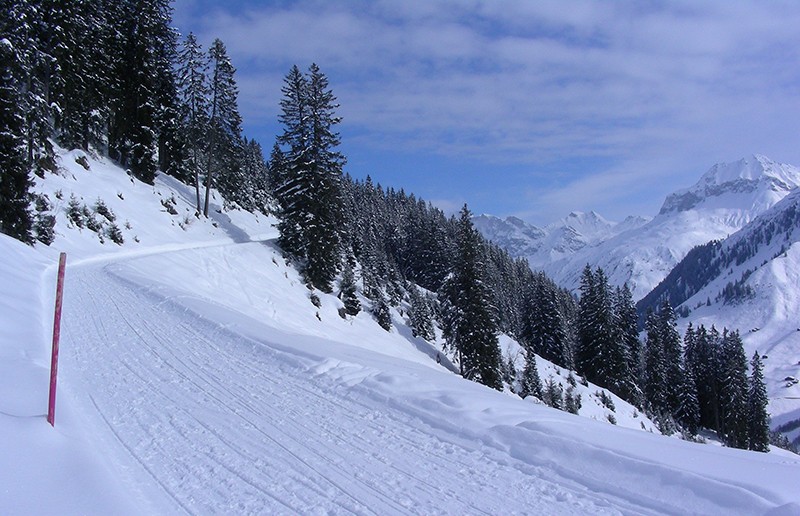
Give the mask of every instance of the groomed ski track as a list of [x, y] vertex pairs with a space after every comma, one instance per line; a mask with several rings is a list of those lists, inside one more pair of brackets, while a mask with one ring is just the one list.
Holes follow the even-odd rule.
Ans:
[[[454, 421], [436, 408], [463, 407], [460, 400], [413, 390], [416, 379], [424, 389], [440, 386], [445, 394], [464, 382], [446, 371], [357, 348], [349, 357], [364, 356], [360, 363], [341, 360], [346, 345], [295, 332], [265, 320], [242, 316], [248, 324], [230, 324], [231, 312], [206, 296], [188, 296], [173, 287], [158, 288], [160, 258], [168, 254], [186, 264], [202, 264], [207, 249], [174, 249], [162, 254], [87, 261], [68, 269], [62, 347], [63, 383], [97, 448], [131, 496], [139, 500], [142, 513], [237, 514], [647, 514], [684, 512], [687, 507], [718, 508], [721, 502], [742, 510], [764, 509], [778, 502], [745, 489], [583, 445], [573, 450], [569, 442], [531, 427], [525, 435], [543, 438], [540, 451], [557, 446], [538, 461], [530, 461], [530, 445], [512, 446], [522, 429], [509, 426], [490, 432], [469, 429], [467, 421]], [[275, 252], [262, 243], [252, 242], [212, 248], [224, 261], [242, 251], [264, 253], [266, 259]], [[620, 461], [618, 478], [601, 469], [581, 471], [571, 467], [587, 449], [597, 464]], [[219, 264], [219, 273], [233, 284], [247, 273]], [[144, 284], [128, 269], [152, 270], [152, 279]], [[646, 493], [650, 480], [663, 485], [655, 498]], [[621, 485], [625, 477], [644, 479], [642, 485]], [[469, 385], [463, 395], [483, 392], [479, 386]], [[390, 362], [388, 373], [370, 365]], [[559, 465], [558, 451], [564, 453], [565, 465]], [[221, 312], [220, 321], [208, 315]], [[554, 419], [574, 417], [558, 413]]]

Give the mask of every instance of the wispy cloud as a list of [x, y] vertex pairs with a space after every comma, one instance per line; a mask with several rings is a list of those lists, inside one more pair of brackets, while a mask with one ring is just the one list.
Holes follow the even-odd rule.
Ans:
[[[779, 160], [800, 162], [796, 138], [800, 125], [800, 4], [785, 2], [674, 2], [648, 5], [640, 2], [458, 1], [238, 2], [236, 10], [210, 3], [177, 0], [178, 23], [194, 28], [207, 42], [214, 36], [224, 39], [238, 67], [243, 109], [248, 120], [272, 120], [276, 114], [282, 76], [291, 65], [317, 62], [330, 77], [347, 124], [361, 135], [358, 145], [428, 153], [478, 161], [500, 170], [507, 164], [530, 166], [527, 190], [544, 202], [560, 202], [565, 192], [582, 188], [597, 199], [596, 209], [625, 200], [623, 195], [596, 194], [608, 181], [627, 189], [638, 181], [658, 181], [656, 204], [672, 188], [690, 183], [712, 162], [760, 151]], [[556, 169], [564, 158], [596, 159], [604, 167], [564, 177], [562, 183], [536, 182], [543, 171]]]

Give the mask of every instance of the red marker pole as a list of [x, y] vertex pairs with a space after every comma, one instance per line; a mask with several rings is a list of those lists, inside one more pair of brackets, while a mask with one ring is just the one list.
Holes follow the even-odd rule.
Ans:
[[62, 307], [63, 284], [65, 275], [66, 253], [60, 253], [57, 284], [55, 306], [51, 363], [51, 369], [49, 391], [49, 400], [48, 407], [47, 422], [54, 426], [56, 387], [60, 330], [60, 324]]

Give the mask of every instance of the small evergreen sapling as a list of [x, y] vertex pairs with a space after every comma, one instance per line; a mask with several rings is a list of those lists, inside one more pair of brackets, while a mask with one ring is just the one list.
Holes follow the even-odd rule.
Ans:
[[346, 261], [339, 284], [339, 299], [341, 299], [344, 305], [345, 314], [352, 316], [356, 316], [361, 310], [361, 304], [357, 296], [357, 291], [353, 269], [351, 265]]

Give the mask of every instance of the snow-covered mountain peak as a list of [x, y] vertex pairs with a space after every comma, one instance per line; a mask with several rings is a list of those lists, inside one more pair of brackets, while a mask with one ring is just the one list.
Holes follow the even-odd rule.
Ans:
[[776, 202], [788, 192], [800, 185], [800, 169], [791, 165], [778, 163], [762, 155], [753, 155], [734, 162], [716, 164], [707, 171], [696, 184], [689, 188], [676, 191], [667, 197], [660, 211], [660, 215], [694, 209], [705, 203], [711, 203], [717, 207], [736, 208], [763, 210]]

